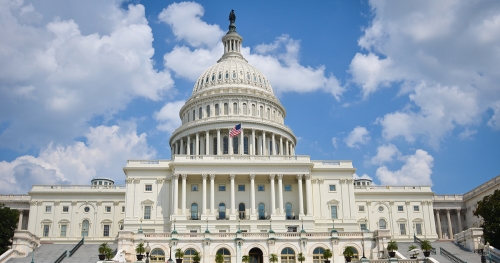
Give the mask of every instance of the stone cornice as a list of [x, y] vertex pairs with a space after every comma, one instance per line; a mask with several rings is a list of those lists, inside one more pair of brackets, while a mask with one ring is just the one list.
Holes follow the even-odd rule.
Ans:
[[[397, 191], [397, 189], [389, 189], [386, 191], [382, 191], [364, 192], [358, 192], [354, 191], [354, 195], [356, 196], [357, 195], [424, 195], [431, 196], [435, 193], [431, 192], [413, 192]], [[356, 200], [359, 201], [361, 200]]]

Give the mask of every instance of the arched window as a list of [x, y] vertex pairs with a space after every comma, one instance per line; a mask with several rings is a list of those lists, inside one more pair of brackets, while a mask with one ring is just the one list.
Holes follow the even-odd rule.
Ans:
[[199, 107], [199, 114], [198, 112], [199, 117], [197, 118], [201, 119], [203, 118], [203, 116], [202, 107]]
[[294, 250], [288, 247], [286, 248], [284, 248], [281, 252], [281, 263], [295, 263], [295, 254]]
[[236, 115], [238, 114], [238, 104], [237, 103], [233, 103], [233, 113], [231, 114]]
[[192, 141], [190, 144], [190, 155], [195, 155], [194, 150], [194, 145]]
[[219, 116], [219, 104], [215, 104], [215, 116]]
[[212, 75], [212, 76], [211, 80], [214, 81], [215, 79], [215, 75]]
[[196, 250], [190, 248], [186, 250], [185, 249], [183, 260], [182, 262], [185, 263], [192, 263], [195, 261], [193, 260], [195, 253], [196, 255]]
[[259, 219], [266, 219], [265, 204], [263, 203], [259, 203], [258, 207], [258, 211]]
[[263, 118], [264, 114], [264, 110], [263, 106], [260, 106], [260, 112], [259, 113], [261, 118]]
[[222, 78], [222, 74], [223, 73], [219, 72], [218, 79], [221, 80]]
[[272, 155], [274, 152], [274, 148], [272, 142], [272, 140], [269, 140], [269, 155]]
[[230, 263], [231, 261], [231, 255], [228, 249], [222, 248], [218, 250], [216, 254], [222, 254], [224, 258], [224, 259], [223, 263]]
[[228, 154], [228, 138], [229, 137], [225, 136], [223, 138], [223, 154]]
[[150, 254], [150, 262], [165, 262], [165, 253], [162, 249], [156, 248], [152, 250]]
[[239, 140], [238, 138], [240, 137], [236, 136], [232, 138], [233, 140], [233, 154], [237, 154], [239, 153], [238, 149], [239, 151]]
[[225, 219], [226, 217], [226, 208], [225, 203], [220, 203], [219, 206], [219, 211], [218, 209], [219, 215], [219, 219]]
[[[359, 255], [357, 250], [356, 248], [351, 246], [352, 249], [354, 253], [352, 257], [352, 261], [357, 261], [359, 259]], [[345, 249], [345, 247], [342, 251], [342, 254], [343, 252]]]
[[245, 205], [244, 203], [240, 203], [238, 207], [239, 217], [240, 219], [244, 219], [246, 218], [245, 215]]
[[226, 103], [224, 103], [224, 115], [228, 115], [228, 104]]
[[191, 220], [198, 220], [198, 207], [197, 203], [192, 203], [191, 208]]
[[187, 113], [187, 120], [189, 123], [190, 119], [190, 115], [191, 114]]
[[248, 139], [249, 141], [248, 137], [244, 137], [244, 154], [249, 154], [248, 151]]
[[323, 254], [325, 250], [323, 248], [319, 247], [318, 247], [314, 249], [313, 254], [313, 263], [323, 263], [325, 259], [323, 258]]
[[270, 110], [268, 107], [266, 113], [266, 118], [269, 119], [270, 119]]
[[251, 109], [251, 114], [252, 116], [256, 116], [256, 105], [254, 104], [252, 104]]
[[286, 215], [286, 219], [293, 219], [293, 215], [292, 204], [290, 203], [286, 203], [285, 207]]
[[83, 220], [82, 225], [82, 231], [81, 229], [82, 233], [81, 236], [86, 237], [88, 236], [90, 224], [88, 220]]
[[380, 219], [379, 222], [379, 229], [386, 229], [386, 221], [384, 219]]
[[213, 140], [213, 155], [217, 155], [218, 154], [217, 149], [218, 151], [217, 146], [217, 137], [214, 137]]
[[193, 117], [193, 121], [194, 121], [196, 116], [196, 112], [197, 111], [193, 110], [193, 115], [192, 113]]
[[248, 114], [247, 109], [247, 104], [245, 103], [243, 103], [243, 110], [242, 114], [245, 115], [247, 115]]
[[206, 108], [206, 113], [207, 117], [210, 117], [211, 112], [210, 109], [210, 105], [207, 105]]

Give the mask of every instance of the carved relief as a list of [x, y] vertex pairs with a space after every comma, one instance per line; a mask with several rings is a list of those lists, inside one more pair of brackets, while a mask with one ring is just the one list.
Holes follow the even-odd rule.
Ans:
[[306, 180], [310, 180], [312, 178], [310, 174], [305, 174], [304, 177]]
[[179, 178], [179, 174], [173, 174], [173, 179], [176, 180]]
[[54, 204], [55, 206], [59, 206], [60, 205], [60, 201], [55, 201]]
[[297, 180], [302, 180], [303, 175], [301, 174], [297, 174]]
[[269, 177], [270, 180], [274, 180], [274, 179], [276, 175], [274, 174], [270, 174]]
[[202, 174], [202, 179], [205, 180], [208, 178], [208, 174]]
[[163, 178], [157, 178], [156, 181], [157, 184], [163, 184], [165, 179]]
[[230, 174], [230, 180], [234, 180], [235, 178], [235, 174]]
[[283, 174], [278, 174], [277, 176], [278, 180], [282, 180], [283, 176]]
[[187, 174], [182, 174], [182, 179], [185, 180], [187, 179]]
[[210, 179], [213, 180], [214, 180], [216, 175], [214, 174], [210, 174]]
[[126, 184], [132, 184], [134, 180], [133, 178], [129, 178], [125, 180], [126, 182]]
[[251, 180], [254, 180], [255, 178], [255, 174], [250, 174], [249, 176]]
[[140, 183], [140, 179], [138, 178], [134, 178], [134, 184], [139, 184]]

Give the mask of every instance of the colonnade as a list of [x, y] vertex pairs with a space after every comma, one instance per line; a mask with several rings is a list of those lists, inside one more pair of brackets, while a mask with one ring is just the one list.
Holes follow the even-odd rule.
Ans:
[[[202, 174], [202, 197], [201, 218], [216, 217], [215, 200], [215, 174]], [[299, 216], [312, 216], [313, 202], [312, 195], [311, 174], [296, 174], [298, 186], [299, 200]], [[171, 213], [174, 217], [179, 215], [179, 204], [181, 207], [181, 216], [187, 216], [186, 191], [187, 174], [174, 174], [172, 177], [172, 191], [173, 195], [172, 202], [173, 211]], [[271, 216], [284, 216], [285, 212], [283, 208], [285, 201], [283, 197], [283, 174], [269, 174], [270, 184]], [[250, 184], [250, 219], [257, 219], [255, 196], [255, 174], [249, 174]], [[236, 219], [237, 213], [235, 195], [235, 174], [230, 174], [230, 219]], [[207, 180], [210, 179], [210, 210], [207, 212]], [[307, 214], [304, 210], [303, 183], [303, 178], [305, 181], [306, 202]], [[276, 212], [276, 205], [275, 178], [277, 179], [278, 189], [278, 209]], [[181, 197], [180, 204], [178, 199], [179, 187], [179, 180], [181, 180]]]
[[27, 229], [27, 225], [25, 228], [23, 222], [24, 214], [25, 212], [29, 212], [29, 210], [18, 209], [19, 213], [19, 217], [18, 221], [17, 230], [20, 230]]
[[218, 129], [211, 131], [208, 130], [194, 133], [176, 140], [171, 146], [171, 151], [173, 154], [192, 155], [221, 155], [225, 154], [272, 155], [295, 155], [295, 146], [291, 140], [282, 135], [262, 130], [251, 129], [248, 133], [241, 127], [241, 133], [237, 137], [238, 145], [233, 145], [234, 138], [230, 138], [229, 134], [232, 128], [226, 129]]
[[[445, 210], [447, 219], [448, 231], [448, 239], [453, 239], [453, 235], [454, 235], [453, 231], [452, 222], [450, 211], [451, 209], [436, 209], [434, 210], [435, 214], [435, 219], [437, 223], [437, 227], [438, 237], [440, 239], [444, 239], [443, 235], [443, 231], [441, 223], [440, 215], [442, 210]], [[458, 222], [458, 232], [462, 231], [462, 224], [461, 215], [460, 213], [461, 209], [453, 209], [456, 210]]]

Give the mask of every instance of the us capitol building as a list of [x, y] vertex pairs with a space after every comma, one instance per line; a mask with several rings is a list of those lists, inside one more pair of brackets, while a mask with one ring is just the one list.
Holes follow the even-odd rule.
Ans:
[[[227, 34], [222, 38], [224, 53], [217, 63], [206, 70], [195, 83], [192, 94], [178, 113], [183, 123], [171, 135], [170, 141], [172, 160], [128, 160], [124, 169], [126, 186], [116, 186], [112, 180], [104, 178], [94, 178], [90, 185], [34, 185], [28, 195], [2, 195], [0, 201], [8, 206], [22, 211], [12, 247], [20, 257], [42, 243], [73, 244], [85, 236], [85, 243], [114, 243], [129, 261], [135, 261], [135, 245], [146, 241], [151, 247], [152, 262], [166, 262], [170, 252], [178, 248], [185, 252], [184, 262], [191, 263], [195, 251], [202, 253], [202, 262], [215, 262], [215, 254], [223, 253], [226, 262], [239, 263], [243, 255], [249, 255], [254, 263], [268, 262], [269, 254], [277, 254], [280, 263], [296, 262], [297, 253], [303, 253], [307, 262], [321, 262], [324, 249], [332, 249], [334, 262], [344, 262], [343, 251], [346, 246], [354, 246], [358, 258], [365, 256], [372, 259], [387, 258], [387, 241], [412, 242], [415, 237], [432, 240], [453, 239], [456, 234], [479, 227], [479, 219], [472, 216], [473, 207], [483, 196], [500, 187], [500, 177], [495, 178], [464, 195], [436, 195], [429, 186], [374, 186], [370, 180], [352, 178], [356, 170], [350, 160], [311, 160], [309, 156], [295, 154], [297, 139], [292, 130], [285, 125], [286, 110], [274, 94], [271, 84], [265, 75], [247, 62], [240, 52], [243, 39], [236, 31], [233, 15]], [[229, 134], [237, 124], [241, 124], [238, 135]]]

